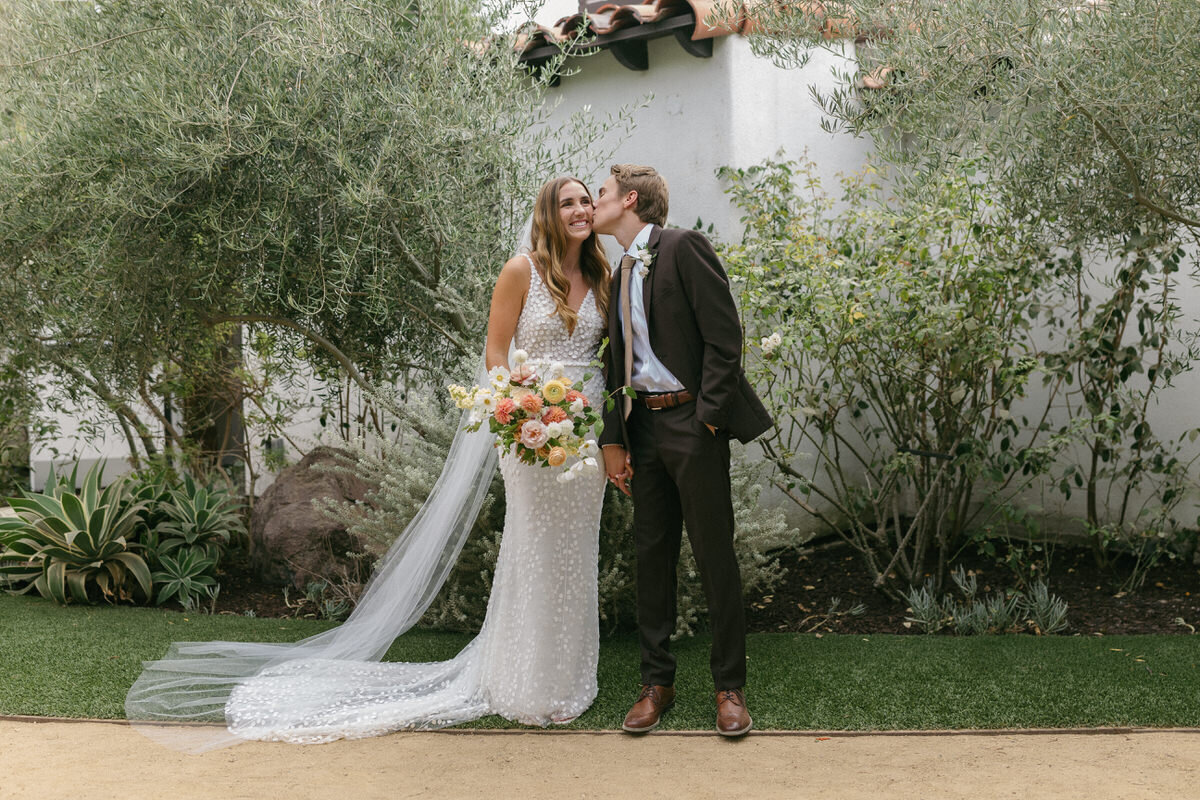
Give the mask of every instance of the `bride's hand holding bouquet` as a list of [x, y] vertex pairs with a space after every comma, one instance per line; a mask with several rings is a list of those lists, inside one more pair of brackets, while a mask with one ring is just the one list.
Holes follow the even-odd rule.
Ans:
[[565, 469], [558, 477], [559, 482], [573, 481], [579, 474], [598, 470], [599, 448], [592, 435], [601, 418], [583, 392], [583, 382], [570, 383], [561, 364], [550, 364], [544, 380], [523, 350], [513, 353], [513, 370], [498, 366], [489, 371], [489, 385], [467, 387], [452, 384], [447, 388], [457, 407], [471, 410], [467, 430], [476, 431], [486, 422], [497, 438], [498, 446], [514, 454], [525, 463]]

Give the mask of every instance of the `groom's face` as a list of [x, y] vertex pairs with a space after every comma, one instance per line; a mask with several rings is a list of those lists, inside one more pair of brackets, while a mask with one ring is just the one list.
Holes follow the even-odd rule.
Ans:
[[615, 176], [610, 175], [597, 191], [596, 196], [593, 221], [593, 228], [598, 233], [612, 233], [623, 212], [623, 205], [620, 191]]

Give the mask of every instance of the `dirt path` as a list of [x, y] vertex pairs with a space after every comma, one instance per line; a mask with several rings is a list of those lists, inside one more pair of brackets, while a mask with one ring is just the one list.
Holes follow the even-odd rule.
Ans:
[[615, 733], [403, 733], [380, 738], [309, 747], [253, 743], [194, 757], [158, 747], [122, 723], [0, 720], [0, 799], [17, 800], [69, 797], [252, 800], [371, 800], [375, 798], [630, 798], [868, 798], [872, 800], [958, 798], [1181, 798], [1194, 795], [1200, 775], [1200, 730], [1087, 733], [1066, 732], [912, 735], [760, 734], [732, 743], [713, 735], [655, 734], [639, 739]]

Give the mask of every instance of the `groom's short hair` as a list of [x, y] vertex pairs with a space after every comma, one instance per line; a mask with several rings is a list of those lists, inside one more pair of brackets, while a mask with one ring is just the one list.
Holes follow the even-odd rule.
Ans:
[[615, 177], [620, 192], [624, 195], [631, 191], [637, 191], [638, 198], [633, 211], [642, 222], [665, 226], [669, 202], [669, 189], [666, 181], [653, 167], [630, 164], [618, 164], [611, 167], [611, 173]]

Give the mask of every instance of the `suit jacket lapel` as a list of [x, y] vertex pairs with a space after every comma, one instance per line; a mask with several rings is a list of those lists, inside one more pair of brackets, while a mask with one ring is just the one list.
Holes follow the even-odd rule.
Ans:
[[615, 367], [616, 380], [620, 381], [623, 374], [623, 336], [619, 313], [620, 293], [620, 273], [619, 268], [615, 273], [610, 286], [609, 325], [609, 352]]
[[[654, 269], [652, 264], [647, 266], [649, 271], [642, 283], [643, 301], [643, 308], [648, 327], [649, 326], [652, 291], [652, 285], [658, 270]], [[652, 262], [657, 263], [658, 247], [662, 230], [658, 225], [654, 225], [646, 247], [653, 254]]]

